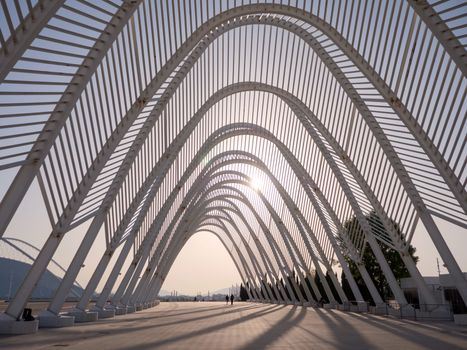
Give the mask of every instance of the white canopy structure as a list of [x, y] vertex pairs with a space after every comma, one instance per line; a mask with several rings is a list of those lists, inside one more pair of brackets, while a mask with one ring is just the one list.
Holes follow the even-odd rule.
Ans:
[[[57, 316], [100, 230], [105, 229], [106, 247], [76, 309], [84, 312], [106, 269], [111, 269], [95, 307], [103, 316], [109, 297], [114, 308], [153, 303], [168, 272], [187, 239], [201, 230], [214, 233], [228, 250], [252, 298], [283, 302], [317, 302], [323, 295], [310, 276], [318, 273], [329, 301], [337, 300], [330, 289], [335, 289], [341, 301], [364, 300], [346, 262], [355, 261], [375, 303], [383, 302], [361, 260], [365, 247], [372, 250], [398, 303], [408, 303], [381, 250], [380, 242], [398, 251], [425, 301], [436, 303], [408, 251], [416, 226], [423, 224], [467, 305], [467, 283], [447, 243], [437, 218], [467, 229], [466, 159], [467, 121], [467, 6], [464, 1], [366, 0], [302, 1], [198, 0], [0, 0], [0, 177], [7, 188], [0, 205], [0, 237], [5, 231], [34, 180], [38, 181], [52, 230], [18, 292], [0, 318], [4, 322], [17, 322], [32, 291], [67, 232], [85, 222], [91, 222], [46, 313]], [[336, 261], [342, 267], [354, 295], [346, 295], [335, 275]], [[129, 255], [133, 260], [128, 269], [122, 269]], [[359, 223], [359, 229], [349, 228], [349, 222]], [[114, 251], [120, 253], [109, 268]]]

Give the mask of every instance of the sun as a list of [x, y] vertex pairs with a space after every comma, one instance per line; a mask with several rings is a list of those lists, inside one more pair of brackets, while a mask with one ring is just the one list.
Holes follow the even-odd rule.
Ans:
[[263, 184], [262, 180], [260, 178], [256, 177], [251, 177], [250, 182], [250, 186], [255, 190], [260, 190], [262, 188]]

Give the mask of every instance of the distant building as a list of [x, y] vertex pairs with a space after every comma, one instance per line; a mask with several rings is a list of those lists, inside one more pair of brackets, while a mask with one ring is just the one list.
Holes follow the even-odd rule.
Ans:
[[[425, 281], [432, 293], [435, 299], [438, 304], [451, 304], [454, 313], [467, 313], [467, 307], [463, 302], [461, 297], [450, 274], [442, 274], [439, 276], [434, 276], [424, 277]], [[418, 290], [414, 280], [411, 278], [403, 278], [401, 281], [401, 287], [405, 295], [408, 302], [415, 305], [427, 304]], [[467, 273], [464, 271], [464, 278], [467, 278]]]

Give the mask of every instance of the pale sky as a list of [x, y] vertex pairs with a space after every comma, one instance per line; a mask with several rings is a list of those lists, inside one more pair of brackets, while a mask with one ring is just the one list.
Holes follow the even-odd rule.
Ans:
[[162, 289], [170, 292], [175, 290], [180, 294], [196, 295], [200, 291], [204, 296], [208, 291], [211, 293], [220, 289], [228, 288], [241, 282], [240, 276], [233, 262], [222, 243], [214, 234], [207, 232], [199, 232], [190, 238], [178, 256], [163, 285]]

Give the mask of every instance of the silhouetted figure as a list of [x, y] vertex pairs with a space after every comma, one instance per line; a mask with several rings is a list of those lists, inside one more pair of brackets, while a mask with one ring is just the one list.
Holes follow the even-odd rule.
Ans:
[[229, 301], [229, 297], [227, 294], [225, 297], [226, 301], [226, 305], [228, 305]]
[[232, 293], [230, 297], [231, 305], [233, 305], [234, 297], [234, 296]]
[[324, 306], [325, 301], [324, 298], [321, 297], [319, 301], [319, 304], [322, 309]]
[[26, 308], [23, 310], [22, 319], [25, 321], [34, 321], [35, 319], [32, 315], [32, 309], [30, 308]]

